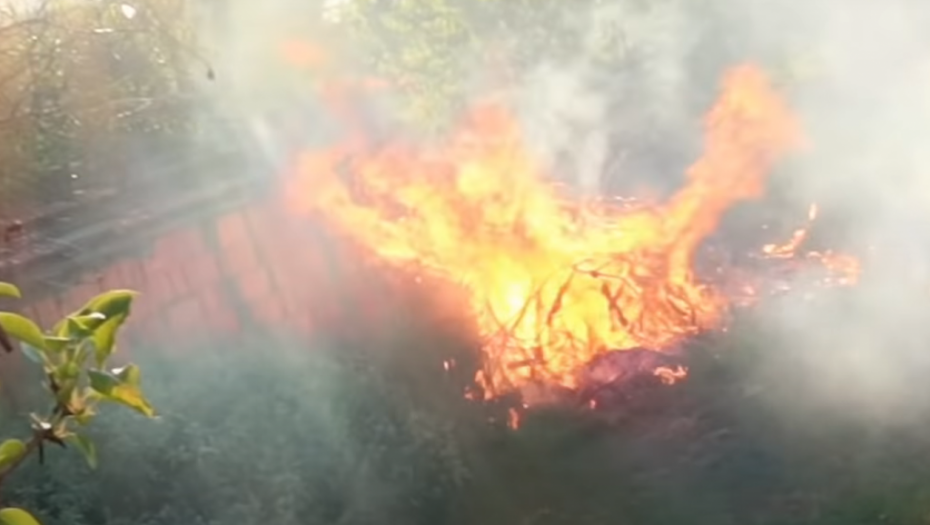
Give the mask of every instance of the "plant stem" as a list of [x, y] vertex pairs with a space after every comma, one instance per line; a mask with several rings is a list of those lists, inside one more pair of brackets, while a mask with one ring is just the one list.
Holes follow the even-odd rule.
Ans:
[[[35, 451], [39, 448], [44, 438], [42, 430], [34, 430], [31, 438], [25, 443], [25, 451], [15, 460], [0, 471], [0, 489], [8, 475], [14, 471]], [[56, 410], [51, 417], [47, 418], [50, 422], [49, 424], [53, 427], [61, 421], [62, 417]]]
[[4, 468], [0, 473], [0, 485], [4, 481], [7, 476], [23, 463], [22, 462], [33, 452], [37, 449], [42, 440], [41, 436], [39, 432], [34, 432], [32, 437], [26, 444], [24, 453], [22, 454], [15, 460]]

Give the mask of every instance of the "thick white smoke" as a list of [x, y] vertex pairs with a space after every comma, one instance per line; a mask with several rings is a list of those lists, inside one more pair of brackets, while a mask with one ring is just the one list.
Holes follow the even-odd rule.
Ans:
[[[814, 392], [823, 399], [843, 400], [845, 407], [885, 407], [868, 413], [890, 413], [910, 396], [907, 378], [924, 360], [920, 342], [924, 320], [914, 312], [930, 292], [923, 225], [930, 224], [925, 208], [930, 202], [930, 151], [922, 144], [930, 134], [930, 33], [925, 32], [929, 10], [903, 0], [883, 2], [825, 0], [818, 2], [719, 0], [697, 8], [691, 2], [669, 1], [570, 4], [549, 21], [555, 30], [572, 33], [571, 52], [556, 57], [539, 54], [517, 72], [508, 94], [526, 126], [528, 142], [557, 176], [587, 194], [622, 188], [646, 188], [665, 193], [674, 188], [689, 160], [699, 154], [701, 114], [711, 104], [719, 75], [736, 61], [754, 61], [769, 69], [802, 119], [811, 146], [772, 180], [787, 199], [804, 208], [812, 200], [846, 226], [844, 235], [825, 235], [825, 244], [857, 251], [867, 262], [865, 283], [843, 304], [801, 308], [792, 300], [773, 303], [758, 311], [759, 322], [778, 332], [769, 340], [771, 368], [788, 374], [794, 365], [825, 379]], [[286, 35], [301, 35], [326, 46], [328, 33], [339, 33], [332, 6], [309, 7], [285, 0], [256, 3], [241, 1], [223, 4], [223, 21], [212, 32], [218, 70], [225, 79], [224, 105], [276, 142], [274, 113], [291, 114], [301, 90], [291, 73], [274, 66], [276, 47]], [[519, 35], [507, 44], [520, 46]]]

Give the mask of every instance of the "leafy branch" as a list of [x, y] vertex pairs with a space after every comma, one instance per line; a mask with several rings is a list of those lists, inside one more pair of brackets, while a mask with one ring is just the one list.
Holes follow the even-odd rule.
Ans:
[[[13, 312], [0, 312], [0, 347], [8, 353], [14, 351], [13, 340], [18, 340], [25, 356], [42, 367], [45, 378], [43, 386], [50, 398], [50, 407], [44, 414], [30, 413], [31, 435], [26, 439], [11, 438], [0, 443], [0, 489], [11, 474], [33, 453], [37, 453], [40, 464], [45, 462], [45, 446], [54, 445], [63, 448], [73, 447], [81, 453], [91, 468], [96, 468], [97, 456], [95, 445], [83, 432], [93, 420], [101, 403], [122, 404], [149, 418], [157, 415], [140, 388], [141, 372], [136, 365], [131, 364], [115, 369], [108, 368], [109, 361], [115, 350], [116, 335], [129, 316], [135, 292], [127, 290], [113, 290], [97, 296], [44, 332], [34, 321]], [[10, 507], [0, 509], [0, 525], [38, 525], [36, 519], [25, 510]], [[19, 288], [7, 283], [0, 283], [0, 296], [21, 298]]]

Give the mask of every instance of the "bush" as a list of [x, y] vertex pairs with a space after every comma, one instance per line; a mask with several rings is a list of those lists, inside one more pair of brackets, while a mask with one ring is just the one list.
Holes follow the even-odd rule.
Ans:
[[46, 466], [24, 468], [10, 497], [20, 505], [42, 509], [46, 525], [110, 524], [245, 523], [307, 524], [312, 523], [414, 523], [416, 517], [443, 512], [442, 500], [466, 478], [453, 426], [408, 400], [394, 386], [392, 394], [384, 378], [322, 349], [270, 340], [253, 340], [237, 347], [189, 348], [183, 357], [170, 359], [153, 353], [139, 355], [154, 402], [164, 414], [157, 423], [144, 422], [127, 413], [102, 415], [94, 435], [102, 452], [99, 471], [89, 480], [82, 466], [66, 457], [56, 458]]
[[[884, 515], [893, 523], [917, 523], [926, 499], [926, 417], [905, 429], [883, 429], [832, 410], [816, 409], [815, 396], [817, 379], [802, 351], [778, 353], [786, 333], [758, 325], [766, 319], [740, 319], [730, 332], [714, 336], [693, 349], [690, 380], [661, 391], [635, 407], [615, 407], [632, 415], [616, 423], [574, 410], [533, 410], [516, 432], [488, 422], [504, 408], [463, 400], [457, 377], [442, 373], [442, 362], [464, 345], [457, 339], [393, 320], [391, 333], [375, 330], [361, 337], [312, 342], [260, 335], [198, 347], [178, 345], [171, 356], [152, 348], [132, 356], [146, 371], [146, 388], [163, 415], [157, 422], [144, 421], [130, 413], [103, 414], [93, 432], [101, 454], [99, 471], [90, 477], [78, 458], [52, 450], [47, 467], [28, 464], [10, 486], [9, 502], [35, 509], [46, 525], [307, 524], [428, 524], [471, 525], [640, 523], [717, 525], [730, 523], [850, 525], [875, 523]], [[467, 363], [467, 351], [460, 350], [459, 363]], [[463, 364], [462, 379], [474, 372]], [[832, 305], [811, 305], [821, 313]]]
[[[112, 359], [118, 332], [130, 314], [135, 292], [127, 290], [112, 290], [93, 297], [80, 308], [61, 319], [52, 327], [44, 330], [30, 319], [14, 312], [0, 311], [0, 349], [8, 354], [20, 349], [23, 355], [36, 364], [38, 390], [47, 409], [31, 411], [6, 428], [15, 432], [0, 443], [0, 484], [17, 472], [24, 462], [37, 455], [39, 463], [43, 464], [49, 447], [71, 448], [80, 453], [91, 468], [97, 467], [97, 453], [94, 441], [88, 437], [87, 427], [96, 417], [101, 404], [120, 404], [150, 418], [155, 417], [155, 411], [141, 390], [141, 372], [135, 364], [126, 364], [115, 369]], [[0, 507], [0, 523], [7, 525], [38, 525], [31, 512], [15, 506]], [[0, 282], [0, 297], [21, 298], [21, 292], [15, 285]]]

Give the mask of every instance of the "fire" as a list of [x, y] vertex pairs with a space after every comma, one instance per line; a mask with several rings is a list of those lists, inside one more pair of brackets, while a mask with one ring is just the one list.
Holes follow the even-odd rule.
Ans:
[[859, 260], [851, 256], [831, 251], [814, 251], [802, 252], [803, 245], [808, 238], [810, 229], [817, 218], [819, 208], [815, 202], [809, 206], [806, 225], [796, 229], [786, 243], [778, 244], [767, 244], [762, 247], [762, 256], [769, 259], [810, 260], [820, 264], [827, 272], [826, 284], [845, 285], [855, 284], [858, 280], [861, 269]]
[[773, 243], [764, 245], [761, 251], [767, 256], [773, 258], [795, 258], [799, 249], [807, 239], [810, 229], [811, 224], [816, 220], [818, 212], [818, 205], [815, 203], [808, 208], [807, 224], [803, 227], [794, 230], [789, 240], [782, 244], [777, 244]]
[[[361, 140], [329, 150], [304, 153], [286, 194], [294, 211], [318, 214], [388, 262], [415, 267], [461, 286], [470, 298], [467, 306], [484, 338], [484, 366], [476, 378], [488, 398], [535, 384], [576, 389], [579, 369], [603, 352], [639, 347], [664, 349], [699, 331], [720, 325], [728, 304], [724, 295], [700, 281], [693, 270], [696, 251], [706, 236], [714, 231], [723, 213], [735, 202], [761, 196], [767, 172], [777, 160], [801, 145], [800, 126], [758, 68], [743, 65], [730, 71], [723, 80], [720, 97], [705, 119], [704, 155], [688, 170], [686, 186], [667, 202], [653, 206], [626, 206], [616, 202], [571, 200], [546, 180], [544, 171], [523, 146], [519, 124], [503, 107], [488, 104], [473, 110], [450, 138], [425, 149], [399, 143], [373, 148]], [[655, 373], [665, 382], [678, 381], [687, 371], [664, 369]]]
[[658, 367], [652, 372], [656, 377], [660, 378], [661, 382], [668, 385], [671, 385], [687, 377], [687, 368], [680, 366], [674, 368], [666, 367]]
[[517, 409], [513, 408], [508, 408], [508, 420], [507, 424], [509, 428], [514, 429], [519, 428], [521, 420], [521, 414]]

